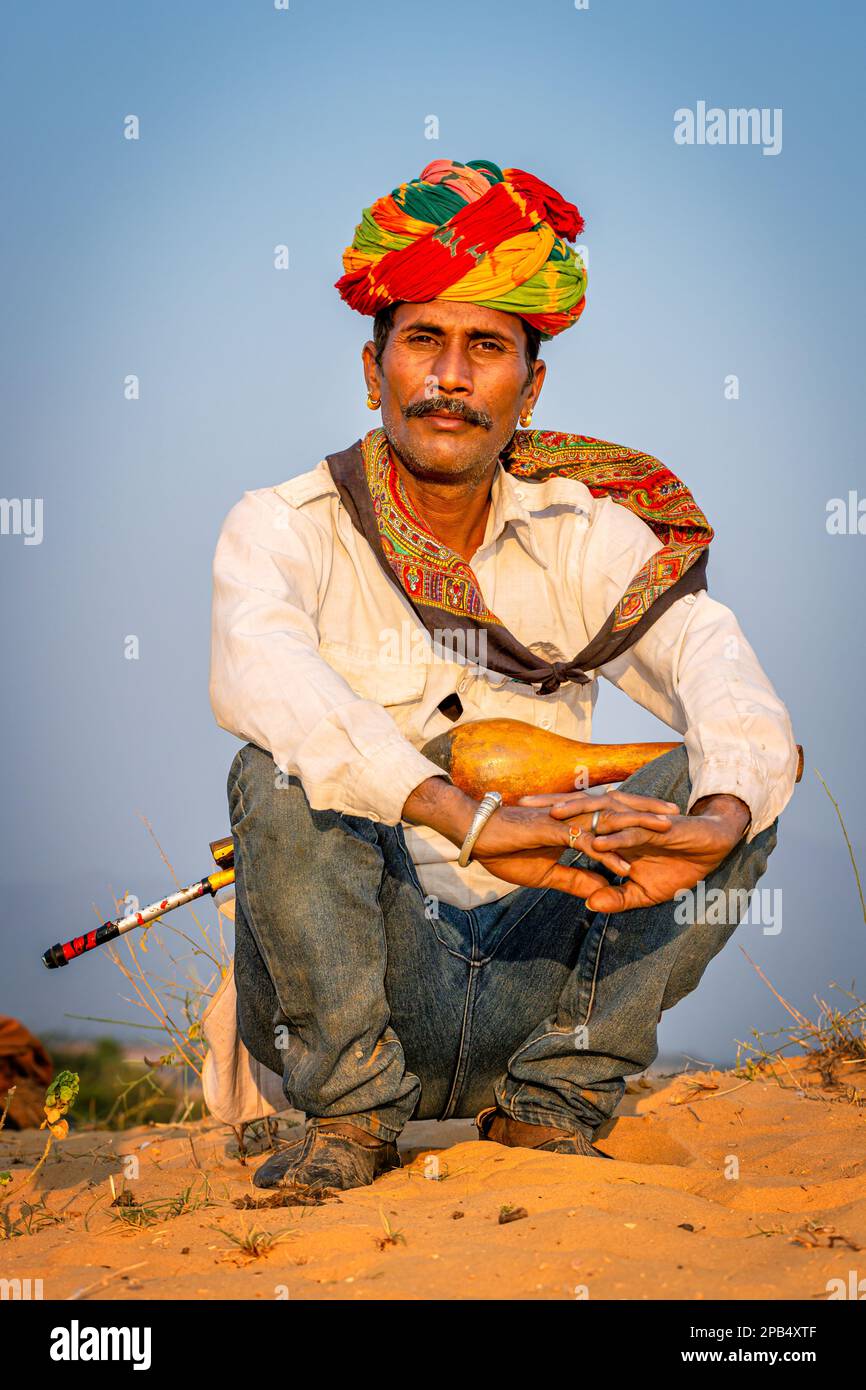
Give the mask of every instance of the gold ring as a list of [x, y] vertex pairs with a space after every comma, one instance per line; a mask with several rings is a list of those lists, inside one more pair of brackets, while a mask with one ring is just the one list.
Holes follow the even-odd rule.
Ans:
[[575, 835], [573, 826], [569, 822], [568, 829], [569, 844], [572, 849], [576, 848], [575, 840], [582, 834], [582, 830], [579, 827]]

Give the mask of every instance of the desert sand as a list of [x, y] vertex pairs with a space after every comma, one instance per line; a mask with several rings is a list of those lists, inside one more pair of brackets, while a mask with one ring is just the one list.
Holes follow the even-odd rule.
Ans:
[[[58, 1144], [23, 1199], [36, 1205], [29, 1232], [0, 1242], [0, 1277], [41, 1279], [43, 1298], [76, 1300], [329, 1299], [800, 1299], [827, 1300], [834, 1289], [866, 1274], [866, 1066], [837, 1064], [835, 1078], [823, 1077], [806, 1058], [775, 1065], [748, 1082], [730, 1072], [706, 1071], [632, 1080], [617, 1119], [595, 1140], [616, 1162], [539, 1153], [478, 1141], [470, 1122], [409, 1124], [401, 1140], [404, 1169], [316, 1205], [244, 1209], [235, 1204], [268, 1200], [250, 1181], [266, 1152], [264, 1134], [253, 1138], [244, 1164], [233, 1131], [210, 1119], [183, 1126], [148, 1126], [120, 1133], [80, 1130]], [[0, 1134], [0, 1167], [13, 1175], [2, 1197], [16, 1215], [15, 1191], [43, 1148], [39, 1131]], [[258, 1231], [281, 1237], [256, 1258], [235, 1241]], [[280, 1135], [292, 1134], [291, 1115], [280, 1121]]]

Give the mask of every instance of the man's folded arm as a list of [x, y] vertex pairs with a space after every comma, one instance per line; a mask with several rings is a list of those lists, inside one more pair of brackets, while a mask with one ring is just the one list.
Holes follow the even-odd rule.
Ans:
[[214, 557], [210, 697], [216, 721], [225, 730], [270, 752], [282, 772], [298, 776], [312, 809], [330, 809], [395, 825], [400, 821], [402, 808], [411, 792], [429, 777], [447, 775], [412, 746], [383, 706], [359, 696], [318, 652], [318, 582], [325, 562], [325, 537], [311, 520], [272, 493], [248, 491], [225, 519]]
[[[748, 806], [752, 819], [745, 839], [751, 840], [781, 813], [793, 793], [798, 757], [789, 715], [731, 610], [703, 592], [677, 600], [623, 656], [601, 668], [599, 673], [684, 737], [692, 787], [688, 806], [716, 794], [735, 796]], [[584, 569], [584, 590], [592, 618], [599, 627], [630, 579], [659, 544], [647, 544], [644, 524], [614, 504], [611, 519], [620, 541], [606, 551], [617, 556], [601, 583], [589, 584], [590, 569]], [[628, 530], [633, 533], [634, 547], [626, 543]]]

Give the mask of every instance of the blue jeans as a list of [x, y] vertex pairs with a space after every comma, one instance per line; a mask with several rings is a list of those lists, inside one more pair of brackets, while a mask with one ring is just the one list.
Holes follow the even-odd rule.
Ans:
[[[235, 958], [239, 1034], [253, 1057], [282, 1076], [287, 1102], [312, 1118], [348, 1118], [378, 1138], [395, 1138], [409, 1119], [470, 1117], [494, 1102], [516, 1119], [591, 1135], [614, 1113], [629, 1075], [643, 1070], [657, 1057], [656, 1029], [662, 1013], [695, 988], [707, 965], [733, 932], [741, 914], [735, 906], [724, 925], [710, 925], [701, 914], [689, 924], [675, 902], [612, 915], [589, 912], [581, 898], [553, 889], [516, 888], [500, 900], [467, 911], [440, 901], [437, 915], [426, 902], [400, 827], [309, 806], [299, 779], [280, 774], [269, 753], [247, 743], [233, 759], [228, 786], [236, 872]], [[741, 841], [707, 881], [707, 888], [751, 890], [764, 872], [776, 839], [776, 822], [748, 844]], [[674, 801], [684, 810], [690, 790], [687, 757], [681, 747], [658, 758], [623, 783], [627, 790]], [[590, 866], [582, 854], [568, 849], [560, 862]]]

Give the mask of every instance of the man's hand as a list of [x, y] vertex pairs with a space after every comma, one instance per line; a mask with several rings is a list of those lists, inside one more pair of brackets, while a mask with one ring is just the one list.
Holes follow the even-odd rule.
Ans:
[[568, 832], [571, 825], [574, 847], [619, 875], [629, 873], [629, 863], [617, 853], [593, 848], [589, 829], [594, 811], [604, 809], [610, 829], [624, 834], [629, 830], [641, 835], [664, 832], [672, 823], [672, 804], [652, 798], [632, 796], [625, 803], [616, 793], [599, 797], [577, 792], [570, 799], [572, 811], [564, 828], [566, 835], [552, 846], [544, 834], [543, 823], [550, 818], [547, 806], [525, 805], [536, 798], [523, 798], [518, 805], [502, 808], [489, 819], [475, 845], [473, 854], [493, 875], [523, 886], [553, 888], [585, 898], [607, 886], [607, 880], [601, 875], [558, 863], [563, 848], [572, 844]]
[[[668, 829], [620, 828], [610, 823], [606, 812], [600, 816], [597, 835], [588, 837], [587, 852], [602, 855], [614, 854], [629, 862], [629, 882], [619, 886], [605, 885], [587, 896], [587, 905], [591, 910], [609, 913], [644, 907], [671, 900], [678, 891], [692, 888], [716, 869], [743, 836], [750, 822], [749, 808], [735, 796], [716, 795], [698, 801], [687, 816], [673, 815]], [[552, 818], [569, 819], [574, 813], [575, 798], [545, 798], [553, 803], [548, 811]]]
[[[609, 886], [604, 876], [557, 863], [564, 849], [570, 845], [568, 823], [551, 815], [551, 802], [562, 802], [563, 797], [526, 797], [521, 804], [501, 807], [489, 818], [473, 848], [472, 858], [482, 863], [492, 874], [516, 885], [552, 888], [584, 898]], [[601, 809], [605, 814], [604, 829], [623, 834], [630, 830], [646, 835], [668, 831], [678, 808], [674, 804], [653, 798], [615, 793], [599, 796], [573, 792], [568, 799], [574, 846], [619, 875], [629, 873], [629, 861], [617, 852], [593, 847], [589, 829], [593, 812]], [[429, 778], [411, 793], [403, 808], [403, 819], [431, 826], [457, 845], [462, 845], [478, 803], [441, 777]]]

